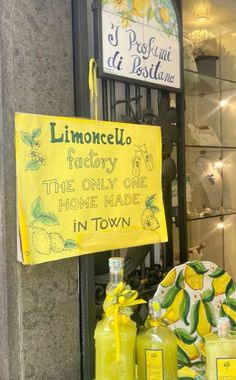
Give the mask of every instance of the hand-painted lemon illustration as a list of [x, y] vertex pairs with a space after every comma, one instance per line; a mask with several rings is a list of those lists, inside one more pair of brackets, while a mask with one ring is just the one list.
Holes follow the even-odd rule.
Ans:
[[62, 236], [58, 233], [51, 233], [49, 234], [50, 238], [50, 247], [52, 252], [55, 253], [59, 253], [63, 251], [64, 249], [64, 240]]
[[133, 14], [135, 15], [144, 18], [147, 13], [147, 12], [150, 7], [150, 0], [133, 0]]
[[189, 265], [186, 265], [185, 274], [185, 280], [189, 287], [195, 290], [199, 290], [203, 288], [203, 278], [204, 278], [202, 274], [198, 274], [194, 271], [193, 267], [192, 269]]
[[176, 322], [181, 319], [180, 310], [180, 306], [183, 300], [184, 296], [184, 289], [181, 289], [177, 294], [172, 304], [167, 308], [165, 313], [162, 318], [165, 320], [166, 320], [171, 324]]
[[145, 229], [151, 230], [153, 231], [159, 228], [160, 227], [159, 223], [154, 215], [154, 213], [151, 208], [146, 208], [143, 212], [141, 218], [142, 224]]
[[146, 220], [150, 217], [154, 217], [154, 213], [151, 208], [147, 208], [142, 212], [141, 219], [142, 225], [145, 225]]
[[182, 367], [182, 368], [178, 370], [178, 377], [182, 379], [182, 378], [191, 379], [195, 379], [196, 377], [196, 372], [190, 368], [189, 368], [186, 366]]
[[194, 360], [198, 358], [200, 355], [196, 345], [194, 344], [187, 344], [182, 341], [178, 339], [177, 338], [177, 343], [179, 347], [183, 350], [190, 360]]
[[210, 333], [212, 329], [212, 327], [208, 320], [205, 307], [203, 301], [200, 301], [199, 311], [199, 315], [197, 329], [198, 334], [203, 337], [204, 336]]
[[168, 23], [170, 22], [170, 17], [169, 10], [165, 7], [160, 7], [159, 12], [160, 17], [163, 22], [167, 24]]
[[177, 269], [173, 268], [162, 281], [161, 284], [164, 287], [168, 287], [172, 285], [173, 285], [174, 282], [176, 277], [176, 270]]
[[34, 249], [40, 254], [43, 254], [48, 255], [51, 253], [50, 250], [50, 237], [48, 233], [45, 229], [41, 228], [34, 228], [32, 235], [32, 240]]
[[227, 305], [226, 304], [222, 304], [222, 308], [225, 314], [228, 316], [236, 323], [236, 311], [235, 311]]
[[215, 291], [215, 295], [217, 296], [225, 293], [226, 291], [227, 286], [231, 279], [231, 278], [228, 273], [225, 272], [224, 274], [218, 277], [213, 279], [212, 284], [213, 287]]
[[141, 217], [141, 221], [143, 228], [149, 230], [154, 231], [160, 227], [160, 225], [156, 217], [155, 218], [155, 213], [159, 212], [160, 211], [158, 207], [155, 204], [155, 202], [156, 194], [155, 194], [148, 197], [145, 202], [145, 208], [142, 213]]
[[154, 231], [160, 227], [159, 223], [155, 216], [151, 216], [147, 218], [144, 225], [144, 228], [149, 230]]

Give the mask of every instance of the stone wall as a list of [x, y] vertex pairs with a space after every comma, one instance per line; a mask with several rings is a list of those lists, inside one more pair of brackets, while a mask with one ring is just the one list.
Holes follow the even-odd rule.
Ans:
[[71, 259], [30, 267], [25, 267], [16, 262], [16, 206], [14, 138], [14, 112], [23, 112], [58, 115], [74, 115], [74, 106], [72, 36], [71, 0], [0, 0], [0, 380], [79, 380], [80, 357], [79, 352], [79, 308], [78, 285], [78, 259]]

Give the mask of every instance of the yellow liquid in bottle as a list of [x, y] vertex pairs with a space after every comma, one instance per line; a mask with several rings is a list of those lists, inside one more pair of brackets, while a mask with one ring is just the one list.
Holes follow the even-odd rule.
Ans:
[[215, 334], [210, 335], [205, 337], [206, 347], [206, 353], [207, 379], [212, 380], [236, 380], [236, 336], [232, 336], [230, 335], [224, 338], [222, 338]]
[[160, 325], [158, 326], [149, 326], [140, 332], [137, 337], [136, 350], [137, 354], [138, 376], [138, 380], [177, 380], [177, 342], [173, 332], [165, 326]]
[[119, 316], [120, 349], [120, 358], [118, 362], [116, 362], [116, 350], [115, 341], [114, 324], [112, 320], [106, 317], [98, 322], [95, 332], [96, 350], [96, 380], [135, 380], [135, 350], [136, 328], [136, 324], [129, 317], [123, 316]]
[[229, 318], [225, 317], [220, 317], [217, 322], [217, 335], [216, 333], [205, 336], [205, 341], [207, 377], [210, 380], [236, 380], [236, 337], [230, 334], [230, 322]]

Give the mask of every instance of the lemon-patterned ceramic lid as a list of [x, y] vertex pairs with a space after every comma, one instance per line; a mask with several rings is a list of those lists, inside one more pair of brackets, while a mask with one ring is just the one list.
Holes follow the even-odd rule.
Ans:
[[191, 261], [173, 268], [159, 285], [154, 297], [159, 298], [161, 305], [161, 313], [162, 319], [166, 321], [171, 329], [175, 332], [178, 344], [178, 359], [180, 363], [188, 365], [191, 363], [202, 360], [202, 354], [204, 347], [204, 342], [203, 337], [212, 332], [216, 331], [218, 317], [225, 316], [229, 317], [232, 327], [236, 327], [236, 288], [229, 274], [212, 262], [204, 261]]

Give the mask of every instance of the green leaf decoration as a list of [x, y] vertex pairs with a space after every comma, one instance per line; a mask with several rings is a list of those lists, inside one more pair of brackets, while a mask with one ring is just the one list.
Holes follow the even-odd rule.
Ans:
[[41, 128], [36, 128], [38, 129], [34, 129], [32, 132], [31, 137], [34, 141], [34, 139], [39, 137], [41, 133]]
[[162, 303], [161, 302], [161, 307], [165, 309], [169, 307], [173, 302], [180, 290], [178, 287], [174, 286], [170, 288], [167, 293]]
[[190, 315], [191, 326], [190, 329], [190, 334], [192, 334], [196, 331], [199, 319], [199, 312], [200, 304], [200, 300], [199, 300], [194, 304], [193, 304]]
[[205, 309], [208, 322], [212, 325], [210, 326], [216, 327], [216, 320], [213, 306], [209, 303], [207, 303], [203, 301], [203, 302]]
[[186, 377], [180, 377], [179, 380], [192, 380], [196, 379], [195, 375], [194, 377], [188, 377], [184, 376]]
[[151, 6], [148, 10], [147, 15], [147, 20], [150, 21], [154, 16], [154, 12]]
[[31, 137], [30, 133], [26, 132], [21, 132], [20, 135], [21, 133], [21, 138], [24, 143], [29, 146], [32, 146], [33, 144], [33, 139]]
[[119, 14], [120, 15], [124, 18], [127, 18], [132, 19], [132, 11], [122, 11], [118, 12]]
[[196, 341], [197, 337], [198, 336], [193, 336], [188, 333], [185, 329], [181, 328], [176, 328], [174, 331], [175, 334], [178, 339], [189, 345], [194, 343]]
[[215, 293], [214, 288], [210, 288], [212, 289], [208, 289], [204, 290], [203, 294], [202, 295], [202, 300], [206, 302], [211, 302], [213, 299], [215, 295]]
[[42, 223], [46, 225], [59, 225], [59, 222], [56, 216], [52, 213], [42, 212], [44, 213], [41, 213], [39, 217], [36, 219], [38, 220]]
[[152, 211], [155, 213], [159, 212], [161, 210], [159, 208], [155, 206], [151, 206]]
[[64, 249], [67, 250], [72, 250], [78, 247], [78, 245], [75, 240], [73, 240], [67, 239], [69, 240], [65, 240], [64, 245]]
[[42, 165], [40, 161], [36, 161], [32, 160], [28, 162], [25, 168], [26, 171], [31, 170], [38, 170]]
[[183, 270], [181, 270], [177, 278], [176, 282], [176, 286], [180, 289], [184, 287], [184, 279]]
[[209, 275], [209, 277], [213, 278], [217, 278], [221, 276], [225, 273], [225, 270], [221, 268], [216, 268], [214, 272]]
[[189, 365], [191, 362], [189, 358], [185, 352], [183, 351], [181, 347], [177, 346], [177, 357], [178, 361], [184, 364]]
[[155, 213], [159, 212], [160, 210], [155, 204], [155, 202], [156, 194], [154, 194], [152, 195], [146, 199], [145, 204], [146, 208], [149, 208]]
[[102, 0], [102, 5], [104, 6], [111, 0]]
[[191, 261], [193, 262], [188, 262], [187, 265], [193, 269], [197, 274], [201, 275], [207, 273], [209, 269], [208, 269], [204, 266], [202, 262], [198, 261]]
[[43, 212], [44, 210], [43, 203], [40, 196], [33, 202], [33, 203], [31, 207], [31, 214], [34, 219], [38, 219]]
[[190, 297], [187, 291], [185, 289], [184, 292], [184, 296], [182, 301], [180, 305], [180, 314], [182, 319], [187, 326], [189, 326], [189, 323], [187, 319], [189, 313], [190, 307]]
[[154, 206], [154, 202], [155, 200], [156, 194], [154, 194], [150, 196], [146, 199], [145, 204], [145, 206], [148, 208], [152, 208]]
[[231, 279], [228, 284], [226, 288], [226, 296], [229, 297], [233, 294], [236, 288], [234, 282], [233, 284], [233, 280]]
[[236, 311], [236, 299], [231, 298], [227, 298], [223, 303], [230, 307], [232, 310]]

